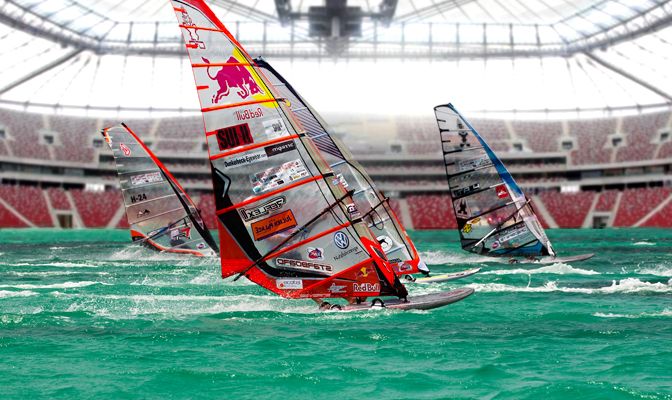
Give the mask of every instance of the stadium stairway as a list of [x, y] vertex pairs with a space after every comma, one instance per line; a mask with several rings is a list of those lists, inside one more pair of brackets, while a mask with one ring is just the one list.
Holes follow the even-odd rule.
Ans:
[[655, 207], [647, 214], [638, 221], [633, 225], [634, 227], [651, 226], [647, 224], [648, 221], [653, 219], [663, 210], [667, 208], [672, 204], [672, 193], [667, 198]]

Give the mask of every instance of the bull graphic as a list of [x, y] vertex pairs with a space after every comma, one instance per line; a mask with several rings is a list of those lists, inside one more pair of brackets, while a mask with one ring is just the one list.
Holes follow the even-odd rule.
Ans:
[[[213, 77], [210, 70], [213, 67], [207, 66], [207, 72], [208, 76], [211, 80], [216, 81], [219, 86], [217, 91], [212, 97], [212, 102], [216, 104], [224, 97], [227, 97], [230, 93], [231, 89], [235, 88], [237, 93], [243, 100], [252, 95], [264, 93], [254, 79], [248, 70], [243, 66], [228, 66], [222, 67]], [[240, 63], [235, 57], [230, 57], [226, 63]], [[208, 59], [201, 57], [206, 64], [211, 64]]]
[[[200, 40], [200, 38], [197, 32], [196, 26], [191, 18], [187, 12], [183, 11], [181, 16], [182, 18], [182, 24], [190, 35], [189, 44], [195, 45], [197, 48], [204, 49], [206, 48], [204, 42]], [[188, 26], [192, 26], [195, 28], [186, 28]]]

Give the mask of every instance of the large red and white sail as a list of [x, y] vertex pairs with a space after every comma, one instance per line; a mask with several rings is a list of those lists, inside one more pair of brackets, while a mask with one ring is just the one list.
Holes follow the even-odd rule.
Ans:
[[406, 296], [405, 289], [398, 280], [378, 241], [354, 206], [353, 191], [346, 188], [336, 175], [290, 109], [285, 98], [275, 91], [272, 84], [232, 35], [203, 1], [191, 0], [171, 0], [191, 59], [203, 117], [204, 127], [211, 165], [220, 243], [223, 277], [242, 273], [256, 283], [282, 296], [296, 298], [321, 297], [364, 297], [380, 295]]

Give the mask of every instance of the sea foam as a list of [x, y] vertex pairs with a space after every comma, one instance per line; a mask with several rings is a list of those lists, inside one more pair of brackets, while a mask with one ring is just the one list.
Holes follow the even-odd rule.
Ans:
[[591, 270], [582, 269], [573, 267], [570, 265], [562, 263], [556, 263], [554, 264], [534, 269], [525, 269], [521, 268], [497, 270], [481, 272], [482, 275], [502, 275], [525, 274], [527, 275], [532, 274], [547, 274], [570, 275], [598, 275], [599, 272]]
[[522, 287], [509, 285], [498, 283], [473, 283], [466, 286], [474, 288], [478, 292], [528, 292], [532, 293], [537, 292], [555, 292], [572, 293], [595, 294], [635, 293], [672, 293], [672, 287], [669, 281], [667, 284], [658, 282], [654, 283], [641, 281], [635, 278], [627, 278], [619, 281], [612, 281], [612, 285], [599, 288], [586, 288], [558, 287], [557, 283], [552, 281], [537, 287]]

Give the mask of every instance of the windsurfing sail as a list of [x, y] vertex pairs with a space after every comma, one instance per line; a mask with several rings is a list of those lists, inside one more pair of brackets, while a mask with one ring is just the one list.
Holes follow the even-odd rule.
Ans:
[[113, 152], [132, 239], [158, 251], [189, 254], [197, 256], [216, 256], [219, 252], [218, 246], [208, 230], [197, 208], [175, 178], [161, 162], [130, 128], [122, 123], [121, 125], [103, 129], [101, 133]]
[[535, 213], [532, 205], [506, 168], [482, 137], [456, 109], [452, 104], [434, 107], [440, 133], [445, 164], [452, 204], [458, 224], [462, 248], [470, 252], [488, 256], [501, 257], [519, 257], [556, 256], [551, 245]]
[[332, 135], [325, 121], [290, 84], [265, 60], [258, 58], [254, 60], [257, 66], [273, 86], [276, 92], [288, 101], [288, 106], [318, 150], [321, 156], [334, 174], [333, 183], [339, 181], [347, 190], [353, 190], [351, 207], [353, 216], [362, 215], [398, 274], [411, 274], [418, 273], [419, 255], [413, 243], [389, 204], [389, 199], [381, 193], [363, 167], [356, 161], [347, 147], [337, 138]]
[[330, 167], [289, 106], [291, 102], [277, 92], [269, 79], [204, 2], [200, 0], [171, 0], [190, 56], [203, 116], [206, 140], [211, 164], [223, 276], [244, 275], [254, 282], [281, 296], [295, 298], [360, 297], [383, 295], [406, 296], [406, 290], [396, 276], [375, 235], [354, 205], [354, 190], [346, 188]]

